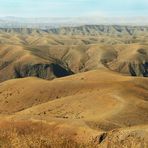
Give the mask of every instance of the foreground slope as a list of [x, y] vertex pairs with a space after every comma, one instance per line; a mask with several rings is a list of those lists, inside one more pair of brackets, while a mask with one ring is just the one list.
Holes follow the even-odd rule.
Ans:
[[[136, 137], [147, 139], [148, 111], [148, 80], [145, 78], [140, 77], [140, 78], [125, 76], [115, 73], [103, 68], [98, 70], [83, 73], [63, 78], [55, 79], [50, 81], [34, 78], [15, 79], [1, 83], [0, 84], [0, 110], [2, 119], [12, 119], [15, 121], [25, 120], [29, 121], [30, 120], [38, 122], [42, 120], [51, 125], [54, 125], [55, 131], [59, 131], [63, 133], [67, 134], [71, 137], [75, 137], [77, 140], [86, 141], [92, 136], [96, 136], [102, 133], [107, 133], [109, 139], [113, 136], [118, 137], [118, 134], [122, 134], [124, 136], [116, 142], [120, 145], [122, 140], [128, 139], [128, 134], [134, 142]], [[135, 136], [131, 134], [135, 132]], [[143, 137], [140, 136], [142, 133]], [[106, 143], [100, 143], [103, 144], [107, 143], [103, 140]]]

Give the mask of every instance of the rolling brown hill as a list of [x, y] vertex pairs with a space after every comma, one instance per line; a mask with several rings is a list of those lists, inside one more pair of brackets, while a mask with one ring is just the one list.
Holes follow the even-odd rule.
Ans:
[[[130, 143], [128, 136], [132, 138], [133, 142], [137, 141], [139, 145], [141, 142], [136, 140], [142, 133], [145, 144], [147, 144], [147, 140], [148, 106], [147, 102], [148, 94], [148, 82], [146, 78], [139, 78], [120, 75], [117, 73], [105, 69], [98, 70], [87, 72], [63, 78], [56, 79], [51, 81], [44, 80], [36, 78], [28, 78], [13, 80], [11, 80], [1, 83], [0, 88], [0, 110], [2, 119], [17, 121], [23, 120], [39, 122], [41, 120], [53, 125], [56, 130], [68, 135], [76, 140], [80, 136], [82, 141], [87, 141], [91, 137], [101, 136], [104, 132], [108, 135], [102, 140], [101, 145], [106, 145], [109, 137], [111, 143], [116, 142], [120, 145], [121, 140], [125, 140], [129, 141], [124, 145]], [[119, 133], [123, 137], [118, 139], [117, 138]], [[115, 140], [112, 136], [116, 137]]]
[[56, 148], [63, 147], [81, 147], [95, 148], [98, 147], [105, 148], [109, 147], [114, 148], [147, 148], [148, 146], [148, 51], [148, 42], [147, 27], [125, 26], [86, 25], [78, 27], [67, 27], [51, 29], [12, 28], [0, 29], [0, 147], [41, 147], [45, 148], [50, 147]]
[[[79, 27], [69, 28], [64, 28], [64, 34], [61, 28], [56, 30], [56, 31], [36, 29], [23, 28], [7, 29], [0, 29], [0, 82], [10, 79], [15, 78], [19, 78], [31, 76], [34, 76], [46, 79], [52, 79], [57, 77], [61, 77], [69, 75], [76, 73], [97, 69], [101, 67], [106, 67], [114, 71], [128, 75], [137, 76], [141, 76], [148, 77], [148, 56], [147, 27], [113, 26], [83, 26]], [[92, 32], [99, 32], [94, 35], [93, 36]], [[128, 32], [134, 32], [131, 34]], [[70, 33], [71, 31], [75, 33]]]

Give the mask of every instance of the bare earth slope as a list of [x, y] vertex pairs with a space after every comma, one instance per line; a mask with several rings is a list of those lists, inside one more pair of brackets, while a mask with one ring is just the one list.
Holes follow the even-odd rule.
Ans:
[[[115, 142], [120, 145], [121, 140], [130, 141], [130, 137], [134, 141], [141, 144], [141, 142], [136, 140], [139, 136], [146, 142], [147, 138], [148, 114], [148, 104], [147, 100], [148, 96], [148, 80], [145, 78], [138, 78], [123, 76], [105, 69], [96, 70], [88, 72], [74, 75], [69, 77], [61, 78], [50, 81], [34, 78], [27, 78], [15, 80], [16, 79], [12, 80], [1, 83], [0, 88], [0, 107], [1, 115], [3, 119], [7, 118], [7, 120], [12, 118], [14, 120], [27, 120], [40, 121], [41, 119], [47, 122], [47, 123], [55, 125], [56, 130], [63, 132], [74, 138], [81, 140], [86, 141], [92, 136], [98, 136], [102, 133], [107, 133], [107, 137], [103, 139], [100, 145], [106, 145], [109, 139], [113, 145], [114, 141]], [[123, 135], [118, 139], [118, 134]], [[111, 139], [113, 135], [117, 138]], [[141, 133], [143, 137], [140, 136]], [[73, 133], [77, 133], [76, 135]]]
[[148, 27], [138, 26], [117, 26], [88, 25], [77, 27], [67, 27], [51, 29], [12, 28], [0, 29], [0, 147], [17, 147], [33, 147], [74, 148], [91, 147], [108, 148], [148, 148], [148, 53]]
[[60, 28], [48, 30], [23, 28], [5, 29], [0, 29], [0, 82], [11, 79], [16, 78], [22, 78], [30, 76], [34, 76], [46, 79], [53, 79], [57, 77], [61, 77], [69, 75], [76, 73], [97, 69], [101, 67], [106, 67], [111, 70], [128, 75], [137, 76], [141, 76], [148, 77], [148, 56], [147, 27], [114, 26], [91, 26], [85, 26], [68, 28]]

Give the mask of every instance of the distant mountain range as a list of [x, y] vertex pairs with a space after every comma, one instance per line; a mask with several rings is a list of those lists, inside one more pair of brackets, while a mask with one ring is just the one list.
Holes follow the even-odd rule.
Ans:
[[64, 35], [81, 35], [90, 36], [107, 35], [112, 35], [116, 36], [120, 35], [125, 36], [123, 35], [134, 36], [132, 35], [141, 36], [146, 36], [148, 33], [148, 26], [133, 26], [109, 25], [81, 25], [83, 26], [67, 27], [58, 27], [57, 25], [57, 28], [48, 28], [48, 27], [43, 29], [42, 27], [40, 28], [18, 28], [0, 28], [0, 32], [2, 33], [4, 32], [11, 33], [28, 34], [47, 34]]
[[47, 17], [37, 18], [26, 18], [14, 17], [8, 16], [10, 17], [0, 17], [0, 28], [39, 28], [43, 29], [60, 27], [67, 26], [71, 26], [90, 25], [126, 25], [143, 26], [148, 25], [148, 17], [131, 17], [127, 18], [123, 17], [109, 17], [111, 18], [103, 17], [75, 17], [71, 18], [55, 17], [45, 18]]

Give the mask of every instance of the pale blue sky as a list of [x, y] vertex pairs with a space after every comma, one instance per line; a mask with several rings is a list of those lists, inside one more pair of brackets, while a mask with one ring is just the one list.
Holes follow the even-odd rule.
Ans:
[[148, 0], [0, 0], [0, 16], [7, 16], [28, 17], [68, 17], [89, 16], [105, 16], [109, 17], [118, 16], [126, 16], [124, 17], [131, 16], [148, 16]]

